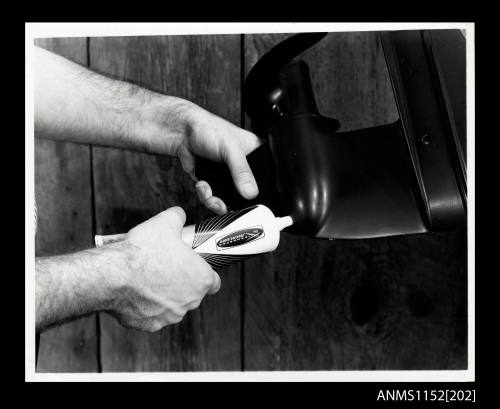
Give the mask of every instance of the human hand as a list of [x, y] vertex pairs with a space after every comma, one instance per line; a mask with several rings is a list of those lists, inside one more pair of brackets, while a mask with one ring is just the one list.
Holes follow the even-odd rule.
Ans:
[[206, 181], [198, 180], [194, 174], [195, 166], [195, 155], [218, 162], [225, 162], [229, 169], [238, 192], [246, 199], [252, 199], [258, 195], [258, 186], [245, 156], [261, 145], [262, 141], [254, 134], [236, 126], [220, 117], [194, 105], [188, 111], [186, 133], [184, 138], [179, 139], [174, 151], [180, 160], [184, 170], [197, 182], [195, 186], [200, 201], [209, 209], [218, 214], [223, 214], [227, 212], [227, 208], [222, 199], [212, 195], [211, 187]]
[[36, 70], [36, 94], [35, 125], [36, 135], [53, 139], [136, 150], [150, 153], [175, 155], [179, 158], [184, 169], [197, 182], [196, 187], [199, 198], [210, 209], [219, 215], [228, 211], [222, 200], [213, 196], [208, 183], [196, 180], [194, 173], [195, 155], [227, 164], [237, 189], [244, 198], [251, 199], [257, 196], [258, 190], [254, 176], [245, 158], [262, 143], [256, 135], [238, 127], [193, 103], [181, 98], [160, 94], [134, 84], [109, 78], [40, 48], [35, 46]]
[[203, 259], [181, 240], [181, 232], [186, 219], [184, 211], [179, 207], [172, 207], [135, 227], [128, 232], [124, 241], [111, 245], [122, 246], [120, 250], [127, 254], [130, 268], [120, 273], [118, 294], [108, 311], [123, 325], [130, 328], [154, 332], [168, 325], [180, 322], [187, 312], [197, 308], [206, 294], [214, 294], [220, 289], [221, 281], [219, 276]]

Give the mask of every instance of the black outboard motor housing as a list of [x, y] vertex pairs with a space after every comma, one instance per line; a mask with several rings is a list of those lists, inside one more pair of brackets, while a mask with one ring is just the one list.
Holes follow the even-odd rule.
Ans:
[[237, 193], [226, 166], [197, 158], [196, 176], [210, 184], [215, 195], [223, 199], [231, 210], [259, 203], [268, 205], [277, 216], [291, 215], [296, 223], [285, 231], [320, 238], [365, 238], [426, 232], [452, 228], [465, 223], [466, 219], [465, 56], [465, 38], [459, 30], [383, 31], [380, 36], [400, 116], [399, 120], [391, 124], [347, 132], [338, 132], [340, 125], [336, 119], [325, 117], [318, 112], [307, 64], [293, 58], [325, 37], [327, 33], [306, 33], [294, 35], [277, 45], [258, 61], [246, 78], [243, 91], [243, 106], [251, 121], [252, 131], [267, 142], [247, 156], [259, 187], [259, 196], [248, 202]]

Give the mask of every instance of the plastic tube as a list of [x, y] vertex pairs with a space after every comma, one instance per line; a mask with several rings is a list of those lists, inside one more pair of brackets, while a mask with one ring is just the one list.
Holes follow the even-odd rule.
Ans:
[[[190, 246], [211, 265], [215, 270], [237, 261], [259, 254], [270, 252], [276, 249], [280, 240], [280, 231], [292, 225], [293, 221], [290, 216], [282, 217], [276, 217], [270, 209], [262, 204], [250, 207], [205, 220], [195, 225], [185, 226], [182, 231], [182, 240]], [[109, 243], [123, 240], [127, 234], [119, 234], [117, 235], [101, 236], [95, 235], [96, 248]]]

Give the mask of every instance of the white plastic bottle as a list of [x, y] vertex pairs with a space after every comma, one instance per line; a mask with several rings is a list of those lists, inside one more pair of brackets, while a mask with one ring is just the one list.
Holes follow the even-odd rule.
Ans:
[[[279, 243], [281, 230], [293, 224], [291, 216], [281, 217], [276, 217], [270, 209], [262, 204], [250, 207], [205, 220], [195, 225], [184, 226], [181, 239], [189, 245], [215, 269], [220, 268], [234, 262], [259, 254], [270, 252], [276, 249]], [[106, 236], [95, 236], [96, 248], [111, 242], [124, 240], [125, 234]]]

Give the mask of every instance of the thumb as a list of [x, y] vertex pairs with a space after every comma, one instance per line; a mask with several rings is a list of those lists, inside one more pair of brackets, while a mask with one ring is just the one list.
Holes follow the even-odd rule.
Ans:
[[257, 184], [242, 148], [237, 144], [232, 144], [227, 146], [225, 152], [226, 154], [224, 159], [229, 168], [234, 183], [239, 193], [246, 199], [251, 199], [256, 197], [259, 193]]
[[182, 229], [186, 221], [186, 215], [183, 209], [178, 206], [174, 206], [158, 214], [155, 218], [158, 218], [158, 222], [161, 224], [164, 229], [173, 231], [177, 233], [182, 231]]

